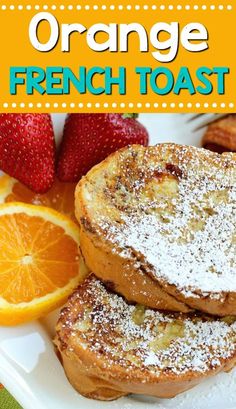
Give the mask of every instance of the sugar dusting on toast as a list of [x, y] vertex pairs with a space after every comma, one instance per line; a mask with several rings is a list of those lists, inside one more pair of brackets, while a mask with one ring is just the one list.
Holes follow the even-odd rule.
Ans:
[[[209, 296], [219, 300], [223, 292], [236, 292], [236, 162], [232, 159], [223, 158], [219, 155], [195, 148], [182, 147], [177, 145], [162, 145], [162, 148], [147, 148], [141, 159], [138, 155], [133, 158], [132, 166], [137, 167], [136, 174], [129, 166], [129, 155], [132, 155], [132, 147], [121, 162], [118, 178], [118, 188], [122, 192], [125, 208], [119, 207], [120, 219], [118, 223], [102, 215], [98, 218], [99, 227], [105, 231], [106, 238], [112, 243], [114, 252], [118, 251], [121, 256], [128, 259], [135, 259], [136, 267], [140, 267], [164, 283], [175, 285], [179, 291], [187, 297]], [[116, 195], [111, 206], [119, 206]], [[154, 149], [156, 149], [157, 160], [155, 162], [155, 154]], [[159, 160], [166, 157], [169, 159]]]
[[93, 351], [96, 356], [101, 358], [105, 369], [115, 364], [121, 365], [133, 376], [131, 369], [136, 368], [141, 371], [146, 371], [155, 375], [166, 374], [184, 374], [190, 371], [203, 373], [221, 366], [225, 360], [233, 358], [236, 353], [236, 322], [234, 318], [216, 319], [201, 315], [166, 314], [139, 306], [128, 305], [122, 297], [107, 291], [102, 283], [91, 274], [71, 297], [66, 307], [61, 313], [59, 324], [57, 328], [59, 339], [66, 341], [69, 346], [69, 351], [73, 351], [77, 347]]

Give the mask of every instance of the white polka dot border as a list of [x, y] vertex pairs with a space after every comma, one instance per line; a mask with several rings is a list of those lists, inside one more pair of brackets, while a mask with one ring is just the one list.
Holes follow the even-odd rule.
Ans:
[[103, 103], [98, 102], [94, 103], [89, 102], [83, 103], [82, 102], [78, 103], [73, 102], [69, 103], [62, 102], [62, 103], [55, 102], [51, 103], [46, 102], [46, 103], [39, 102], [31, 103], [22, 102], [18, 103], [12, 102], [5, 102], [0, 104], [0, 110], [1, 107], [5, 109], [14, 108], [15, 111], [17, 108], [24, 109], [28, 108], [33, 109], [33, 108], [40, 109], [47, 108], [54, 109], [58, 110], [67, 108], [72, 109], [88, 109], [90, 110], [102, 108], [115, 110], [118, 108], [136, 109], [150, 110], [159, 108], [161, 111], [171, 109], [180, 109], [183, 113], [185, 108], [186, 110], [193, 109], [229, 109], [233, 110], [236, 106], [236, 104], [232, 102], [228, 103], [221, 102], [217, 103], [216, 102], [210, 103], [194, 103], [186, 102], [188, 103], [178, 102], [167, 103], [165, 102], [161, 103], [153, 102], [154, 103], [147, 102], [139, 103], [131, 102], [122, 102], [118, 103], [114, 102], [108, 103], [107, 102]]
[[139, 4], [133, 5], [130, 4], [126, 5], [119, 4], [121, 5], [95, 5], [81, 4], [75, 5], [69, 4], [70, 5], [59, 4], [61, 5], [52, 4], [46, 5], [48, 4], [38, 5], [40, 4], [32, 5], [24, 5], [4, 4], [0, 6], [0, 11], [11, 10], [11, 11], [20, 10], [18, 11], [27, 10], [29, 11], [34, 10], [67, 10], [72, 11], [76, 10], [78, 11], [83, 10], [88, 11], [95, 10], [99, 10], [105, 11], [109, 10], [114, 11], [120, 10], [121, 11], [126, 10], [130, 11], [133, 10], [138, 11], [142, 11], [153, 10], [151, 11], [159, 10], [163, 11], [166, 10], [170, 11], [179, 10], [183, 11], [184, 10], [195, 10], [193, 11], [202, 10], [210, 10], [212, 11], [221, 10], [219, 11], [226, 10], [230, 11], [234, 9], [232, 4], [224, 5], [220, 4], [220, 5], [209, 4], [205, 5], [196, 5], [198, 4], [190, 5], [191, 4], [183, 5], [164, 4], [158, 5], [154, 4], [150, 5], [147, 4], [143, 5]]

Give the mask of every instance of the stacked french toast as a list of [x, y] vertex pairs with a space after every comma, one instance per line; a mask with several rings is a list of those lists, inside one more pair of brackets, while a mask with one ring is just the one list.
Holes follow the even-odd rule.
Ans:
[[133, 145], [118, 151], [90, 170], [79, 182], [75, 195], [75, 210], [80, 229], [81, 251], [90, 272], [83, 283], [71, 296], [58, 321], [55, 343], [69, 381], [83, 396], [103, 400], [110, 400], [132, 393], [150, 395], [163, 398], [169, 398], [189, 389], [208, 377], [233, 368], [236, 363], [236, 156], [231, 153], [219, 154], [198, 148], [171, 144], [161, 144], [153, 147]]

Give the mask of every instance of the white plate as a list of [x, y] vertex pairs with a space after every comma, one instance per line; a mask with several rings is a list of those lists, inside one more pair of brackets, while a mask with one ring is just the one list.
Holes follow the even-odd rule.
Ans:
[[[55, 323], [59, 312], [55, 312], [43, 320], [22, 326], [13, 328], [0, 327], [0, 380], [25, 409], [161, 409], [231, 409], [236, 408], [236, 370], [227, 375], [223, 373], [205, 382], [190, 391], [180, 395], [174, 399], [164, 400], [139, 396], [131, 396], [112, 402], [105, 403], [86, 399], [80, 396], [68, 383], [61, 366], [55, 355], [51, 340], [53, 336]], [[141, 121], [147, 126], [151, 137], [151, 145], [158, 142], [169, 141], [192, 145], [200, 145], [201, 132], [193, 133], [189, 132], [189, 126], [184, 115], [164, 114], [147, 114], [140, 117]], [[53, 115], [56, 134], [58, 140], [63, 127], [64, 115]]]

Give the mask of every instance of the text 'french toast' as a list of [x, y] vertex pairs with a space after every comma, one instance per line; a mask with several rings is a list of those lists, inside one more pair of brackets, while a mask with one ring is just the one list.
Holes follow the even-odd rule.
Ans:
[[55, 342], [67, 376], [72, 385], [82, 394], [88, 397], [103, 400], [111, 400], [130, 393], [150, 395], [165, 398], [173, 397], [179, 393], [189, 389], [208, 377], [222, 371], [228, 371], [236, 364], [236, 324], [235, 317], [221, 318], [214, 318], [206, 315], [177, 313], [167, 314], [140, 306], [129, 305], [122, 297], [108, 291], [103, 284], [94, 275], [90, 275], [74, 293], [70, 298], [66, 306], [62, 311], [57, 325]]
[[131, 146], [115, 153], [89, 171], [77, 186], [75, 197], [76, 214], [80, 227], [82, 253], [89, 268], [101, 279], [115, 291], [122, 294], [128, 299], [154, 308], [185, 312], [194, 309], [221, 316], [228, 315], [236, 315], [236, 160], [232, 153], [221, 155], [203, 149], [172, 144], [161, 144], [154, 147]]

